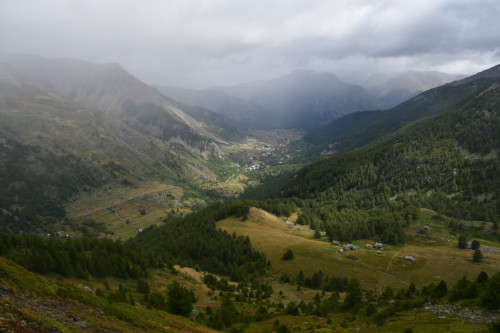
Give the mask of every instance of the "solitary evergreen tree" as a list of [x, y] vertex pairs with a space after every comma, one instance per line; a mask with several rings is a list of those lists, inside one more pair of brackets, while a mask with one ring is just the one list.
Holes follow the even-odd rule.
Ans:
[[301, 271], [299, 273], [297, 280], [297, 284], [300, 286], [302, 286], [304, 283], [305, 278], [304, 273], [301, 269]]
[[467, 237], [465, 235], [461, 235], [458, 240], [458, 248], [462, 249], [466, 249], [467, 247]]
[[473, 255], [473, 262], [478, 263], [482, 262], [483, 256], [480, 250], [478, 249], [476, 249]]
[[441, 280], [439, 284], [436, 287], [434, 291], [434, 296], [438, 298], [442, 298], [447, 295], [447, 286], [444, 280]]
[[314, 238], [318, 238], [317, 239], [321, 238], [321, 233], [317, 228], [314, 233]]
[[175, 314], [184, 316], [186, 317], [190, 315], [193, 309], [192, 302], [193, 304], [193, 298], [189, 290], [176, 281], [173, 281], [168, 287], [167, 293], [168, 299], [167, 303], [168, 311]]
[[362, 290], [359, 281], [356, 279], [351, 279], [347, 287], [347, 295], [344, 301], [344, 306], [349, 309], [355, 306], [356, 305], [361, 303], [362, 299]]

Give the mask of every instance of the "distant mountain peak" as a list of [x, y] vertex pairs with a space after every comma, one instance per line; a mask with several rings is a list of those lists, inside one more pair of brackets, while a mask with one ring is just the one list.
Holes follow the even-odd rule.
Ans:
[[278, 127], [295, 128], [316, 128], [342, 115], [356, 111], [379, 109], [381, 105], [380, 101], [359, 86], [342, 81], [336, 75], [326, 72], [317, 72], [301, 69], [273, 79], [229, 87], [217, 87], [212, 89], [223, 91], [229, 94], [251, 102], [269, 111], [265, 121]]
[[328, 72], [321, 72], [312, 70], [304, 69], [297, 69], [288, 74], [282, 76], [268, 81], [297, 79], [306, 82], [308, 82], [304, 80], [314, 80], [321, 79], [325, 80], [328, 79], [337, 82], [342, 82], [335, 74]]

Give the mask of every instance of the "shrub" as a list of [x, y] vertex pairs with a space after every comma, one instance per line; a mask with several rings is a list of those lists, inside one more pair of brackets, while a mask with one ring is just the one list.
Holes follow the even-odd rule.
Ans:
[[163, 296], [158, 292], [154, 292], [149, 295], [149, 305], [153, 308], [164, 310], [165, 310], [165, 301]]
[[478, 274], [477, 281], [480, 284], [484, 283], [488, 281], [488, 277], [489, 278], [487, 273], [483, 271], [482, 271]]
[[299, 309], [295, 303], [296, 302], [291, 301], [287, 306], [285, 309], [285, 312], [286, 314], [295, 316], [299, 315]]
[[496, 333], [500, 333], [500, 319], [498, 319], [490, 323], [489, 328], [489, 332]]
[[148, 294], [150, 292], [150, 288], [148, 282], [144, 280], [140, 279], [137, 283], [137, 292], [144, 294]]
[[292, 260], [294, 258], [294, 254], [293, 254], [292, 250], [288, 249], [283, 255], [282, 259], [285, 260]]

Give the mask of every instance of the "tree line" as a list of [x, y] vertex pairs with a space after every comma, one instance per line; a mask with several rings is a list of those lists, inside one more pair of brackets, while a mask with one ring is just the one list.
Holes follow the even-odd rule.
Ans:
[[264, 270], [268, 263], [264, 255], [253, 249], [248, 237], [238, 236], [216, 228], [215, 221], [231, 216], [243, 217], [248, 214], [249, 208], [248, 203], [237, 201], [225, 203], [217, 203], [185, 217], [169, 220], [163, 227], [151, 227], [134, 238], [124, 242], [107, 239], [83, 238], [64, 238], [35, 235], [17, 235], [0, 233], [0, 255], [10, 258], [32, 271], [40, 273], [57, 273], [63, 276], [75, 276], [83, 279], [90, 275], [99, 278], [109, 276], [136, 279], [145, 275], [148, 269], [178, 264], [201, 269], [205, 271], [230, 276], [233, 281], [241, 281], [253, 274], [258, 274]]

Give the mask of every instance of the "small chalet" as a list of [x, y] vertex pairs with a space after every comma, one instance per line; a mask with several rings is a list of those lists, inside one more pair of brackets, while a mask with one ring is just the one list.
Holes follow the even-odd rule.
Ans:
[[416, 258], [415, 258], [412, 256], [407, 255], [406, 257], [405, 255], [405, 260], [408, 261], [412, 262], [416, 262]]
[[352, 244], [347, 244], [344, 246], [344, 250], [349, 250], [351, 251], [360, 249], [358, 247]]

